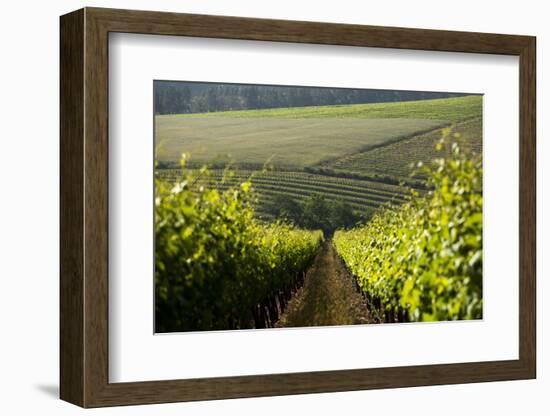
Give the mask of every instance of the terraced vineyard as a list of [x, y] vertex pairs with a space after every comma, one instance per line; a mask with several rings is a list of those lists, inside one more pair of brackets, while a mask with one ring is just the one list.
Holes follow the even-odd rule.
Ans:
[[[414, 170], [414, 165], [420, 162], [427, 163], [434, 158], [444, 156], [435, 150], [435, 146], [442, 136], [442, 128], [436, 130], [368, 151], [353, 154], [321, 165], [337, 172], [349, 172], [361, 174], [380, 175], [389, 175], [398, 178], [409, 178]], [[481, 155], [482, 149], [482, 121], [480, 117], [457, 123], [452, 133], [461, 135], [459, 139], [464, 148]]]
[[[342, 200], [349, 204], [358, 215], [366, 217], [382, 204], [403, 203], [409, 191], [403, 187], [379, 182], [356, 179], [320, 175], [297, 171], [279, 171], [257, 172], [246, 170], [240, 170], [232, 172], [232, 176], [224, 175], [224, 170], [213, 170], [211, 177], [202, 179], [209, 184], [223, 190], [227, 189], [251, 177], [253, 185], [257, 192], [259, 199], [256, 211], [260, 218], [271, 219], [271, 215], [263, 209], [276, 195], [282, 195], [299, 202], [314, 194], [322, 194], [328, 200]], [[181, 169], [164, 169], [159, 171], [160, 178], [172, 181], [178, 180], [181, 176]]]

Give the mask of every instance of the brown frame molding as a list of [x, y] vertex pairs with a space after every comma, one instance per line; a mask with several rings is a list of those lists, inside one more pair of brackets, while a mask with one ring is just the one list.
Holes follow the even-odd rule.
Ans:
[[[536, 235], [536, 151], [535, 144], [536, 116], [536, 38], [524, 36], [307, 22], [92, 8], [85, 8], [63, 16], [60, 20], [60, 86], [60, 144], [60, 223], [60, 395], [62, 399], [83, 407], [91, 407], [344, 391], [385, 388], [527, 379], [536, 378]], [[519, 360], [281, 374], [109, 384], [108, 376], [108, 32], [118, 32], [356, 46], [513, 55], [520, 57], [520, 179]]]

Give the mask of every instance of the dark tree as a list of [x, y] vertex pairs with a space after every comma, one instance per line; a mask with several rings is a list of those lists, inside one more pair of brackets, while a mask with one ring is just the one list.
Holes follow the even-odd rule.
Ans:
[[330, 216], [330, 221], [333, 230], [340, 228], [348, 228], [354, 226], [359, 219], [354, 212], [350, 204], [342, 200], [335, 200], [330, 202], [329, 206]]
[[332, 226], [330, 222], [330, 214], [329, 205], [325, 197], [320, 194], [315, 194], [306, 198], [303, 208], [303, 224], [306, 228], [313, 229], [321, 229], [325, 235], [332, 235]]
[[286, 196], [279, 194], [274, 196], [272, 200], [266, 205], [265, 209], [276, 218], [295, 225], [300, 226], [302, 225], [303, 213], [303, 209], [301, 204]]
[[450, 97], [464, 95], [451, 93], [404, 91], [359, 89], [348, 89], [305, 87], [268, 86], [233, 84], [217, 84], [165, 81], [154, 81], [154, 105], [156, 114], [190, 113], [269, 108], [365, 103], [418, 100]]

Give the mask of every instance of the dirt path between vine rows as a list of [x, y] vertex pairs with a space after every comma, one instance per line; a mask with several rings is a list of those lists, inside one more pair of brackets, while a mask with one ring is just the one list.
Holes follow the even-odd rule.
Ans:
[[299, 289], [291, 299], [285, 312], [275, 326], [282, 327], [326, 326], [335, 325], [364, 324], [374, 322], [369, 315], [364, 299], [355, 289], [352, 277], [347, 270], [330, 242], [325, 242], [321, 247], [312, 265], [306, 275], [303, 287]]

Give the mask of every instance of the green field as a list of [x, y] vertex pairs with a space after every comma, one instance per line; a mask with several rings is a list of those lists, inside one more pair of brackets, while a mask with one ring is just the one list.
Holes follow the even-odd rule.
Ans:
[[330, 160], [363, 151], [440, 127], [448, 122], [440, 120], [408, 119], [365, 119], [311, 118], [307, 119], [251, 118], [234, 118], [222, 117], [196, 118], [175, 116], [159, 118], [157, 124], [157, 152], [159, 161], [178, 161], [183, 150], [191, 154], [193, 161], [198, 163], [221, 162], [246, 163], [260, 166], [269, 161], [278, 167], [297, 168], [315, 165], [325, 160]]
[[[371, 175], [388, 175], [398, 178], [409, 178], [415, 169], [415, 165], [419, 162], [427, 163], [437, 157], [441, 157], [441, 153], [435, 150], [435, 146], [442, 136], [442, 131], [438, 129], [431, 132], [413, 137], [365, 152], [358, 153], [325, 163], [323, 166], [333, 169], [337, 172], [350, 172]], [[454, 133], [460, 134], [460, 142], [467, 149], [481, 155], [482, 149], [482, 121], [480, 117], [457, 123], [453, 130]]]

